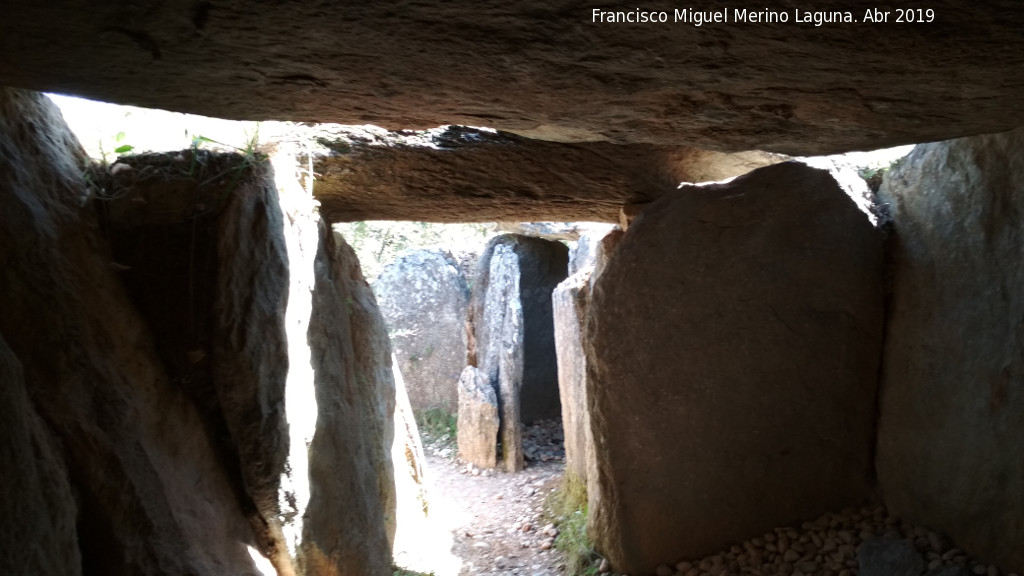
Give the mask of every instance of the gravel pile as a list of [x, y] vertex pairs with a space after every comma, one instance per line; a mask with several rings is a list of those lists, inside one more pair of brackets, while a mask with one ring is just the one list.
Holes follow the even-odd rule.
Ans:
[[[780, 528], [703, 559], [680, 561], [674, 565], [663, 564], [657, 568], [656, 576], [922, 576], [1003, 576], [998, 567], [978, 563], [937, 533], [926, 528], [905, 523], [879, 506], [874, 508], [850, 509], [825, 515], [815, 521], [803, 523], [800, 527]], [[610, 571], [606, 561], [599, 568], [602, 573]]]
[[524, 426], [522, 437], [525, 460], [537, 462], [560, 461], [565, 459], [564, 438], [561, 419], [536, 420], [533, 424]]

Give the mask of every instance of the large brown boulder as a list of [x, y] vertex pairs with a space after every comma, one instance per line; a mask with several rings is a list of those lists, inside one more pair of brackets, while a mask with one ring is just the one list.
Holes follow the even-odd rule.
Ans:
[[[484, 125], [540, 139], [624, 143], [692, 144], [716, 150], [761, 150], [805, 154], [876, 148], [1008, 129], [1019, 124], [1024, 110], [1024, 36], [1024, 14], [1015, 0], [994, 0], [965, 7], [961, 0], [934, 0], [919, 6], [886, 7], [842, 0], [820, 0], [811, 5], [741, 6], [726, 0], [709, 0], [697, 6], [611, 2], [599, 6], [568, 0], [526, 0], [518, 3], [425, 1], [405, 4], [261, 3], [233, 0], [125, 4], [115, 0], [7, 3], [0, 24], [0, 84], [83, 95], [105, 100], [226, 118], [279, 119], [382, 125], [397, 129], [426, 128], [449, 124]], [[629, 23], [641, 11], [664, 11], [665, 22]], [[714, 11], [725, 11], [729, 22], [695, 22]], [[774, 22], [738, 21], [742, 10]], [[915, 22], [898, 22], [898, 9], [908, 9]], [[886, 22], [867, 21], [865, 8], [882, 17]]]
[[791, 162], [757, 170], [728, 184], [686, 187], [649, 205], [627, 231], [595, 282], [587, 322], [588, 397], [594, 437], [601, 505], [590, 511], [590, 534], [617, 570], [650, 573], [660, 563], [700, 557], [776, 527], [800, 522], [858, 502], [871, 495], [875, 394], [883, 318], [881, 241], [878, 233], [827, 173]]
[[1009, 132], [919, 146], [885, 177], [879, 196], [890, 207], [895, 233], [892, 256], [893, 282], [883, 369], [877, 467], [886, 505], [903, 517], [945, 533], [963, 549], [1009, 572], [1024, 572], [1024, 395], [1024, 345], [1021, 322], [1024, 317], [1024, 267], [1020, 266], [1024, 243], [1024, 129]]
[[394, 352], [403, 375], [412, 408], [416, 410], [440, 409], [454, 415], [458, 408], [457, 382], [466, 362], [467, 336], [465, 327], [469, 293], [465, 278], [460, 273], [451, 255], [439, 250], [413, 250], [402, 254], [382, 271], [372, 287], [388, 327]]

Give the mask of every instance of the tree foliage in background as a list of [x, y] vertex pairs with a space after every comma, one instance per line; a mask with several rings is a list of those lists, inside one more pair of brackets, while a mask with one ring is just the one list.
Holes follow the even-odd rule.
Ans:
[[490, 237], [497, 234], [494, 223], [464, 223], [457, 224], [396, 221], [362, 221], [334, 225], [334, 230], [342, 235], [358, 256], [364, 276], [372, 283], [386, 266], [395, 260], [402, 251], [410, 249], [441, 248], [456, 254], [460, 252], [480, 252]]

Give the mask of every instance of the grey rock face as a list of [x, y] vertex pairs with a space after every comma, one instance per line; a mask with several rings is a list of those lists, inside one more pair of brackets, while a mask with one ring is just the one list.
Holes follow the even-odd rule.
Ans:
[[489, 378], [476, 367], [466, 366], [458, 381], [459, 404], [458, 410], [457, 439], [459, 454], [466, 461], [483, 468], [493, 468], [497, 466], [497, 444], [500, 421], [497, 395]]
[[471, 303], [471, 320], [474, 336], [469, 355], [471, 363], [485, 373], [497, 389], [501, 411], [501, 436], [506, 467], [512, 470], [523, 469], [520, 425], [544, 418], [558, 417], [560, 409], [551, 297], [555, 285], [566, 277], [568, 249], [560, 243], [516, 235], [503, 235], [491, 240], [481, 257]]
[[405, 253], [384, 269], [373, 287], [389, 330], [393, 347], [406, 384], [410, 402], [414, 410], [438, 408], [454, 414], [458, 406], [457, 381], [466, 362], [467, 335], [465, 326], [468, 306], [468, 291], [465, 278], [460, 274], [451, 256], [441, 250], [417, 250]]
[[586, 393], [586, 361], [582, 341], [583, 325], [589, 293], [589, 280], [593, 270], [592, 265], [589, 269], [575, 273], [557, 286], [552, 294], [560, 396], [566, 460], [566, 472], [574, 475], [585, 482], [587, 478], [587, 463], [591, 455], [592, 445], [588, 440], [590, 421]]
[[859, 566], [859, 575], [864, 576], [918, 576], [924, 571], [925, 565], [924, 560], [910, 541], [882, 538], [874, 538], [861, 543], [857, 550], [857, 558]]
[[726, 184], [686, 187], [649, 205], [630, 227], [595, 280], [587, 321], [588, 398], [594, 437], [601, 505], [591, 509], [589, 532], [618, 571], [651, 572], [666, 559], [702, 557], [756, 534], [859, 502], [870, 494], [876, 382], [883, 320], [881, 240], [877, 232], [826, 172], [789, 162], [757, 170]]
[[958, 544], [1008, 571], [1024, 572], [1024, 460], [1020, 457], [1024, 440], [1024, 345], [1021, 321], [1024, 316], [1024, 267], [1020, 266], [1024, 244], [1024, 130], [921, 145], [884, 177], [879, 199], [889, 205], [895, 233], [892, 251], [893, 281], [883, 369], [877, 462], [880, 481], [888, 507], [902, 516], [947, 534]]

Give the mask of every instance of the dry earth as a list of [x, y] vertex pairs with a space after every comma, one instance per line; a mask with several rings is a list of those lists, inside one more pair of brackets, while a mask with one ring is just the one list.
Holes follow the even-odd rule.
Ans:
[[458, 460], [450, 441], [425, 439], [426, 479], [430, 509], [427, 521], [415, 532], [406, 536], [399, 535], [395, 557], [398, 566], [440, 576], [503, 575], [552, 576], [564, 573], [563, 556], [553, 545], [556, 533], [544, 516], [544, 500], [560, 485], [564, 470], [564, 454], [561, 448], [561, 429], [557, 422], [528, 427], [524, 437], [524, 447], [528, 455], [533, 451], [534, 459], [527, 459], [527, 469], [518, 473], [508, 473], [502, 470], [479, 470]]

